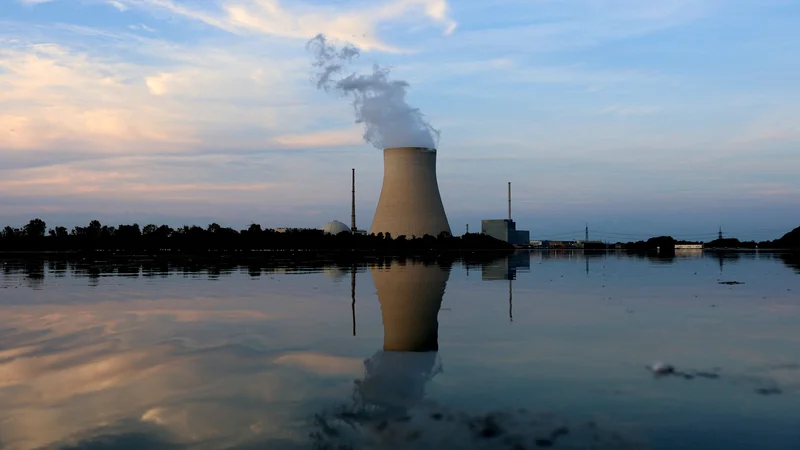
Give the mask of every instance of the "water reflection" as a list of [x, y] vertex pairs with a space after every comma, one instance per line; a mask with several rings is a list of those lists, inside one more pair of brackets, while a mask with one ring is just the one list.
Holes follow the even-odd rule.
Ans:
[[800, 274], [800, 253], [793, 253], [791, 254], [781, 254], [780, 257], [784, 264], [788, 267], [792, 268], [796, 273]]
[[[473, 414], [448, 408], [432, 399], [425, 399], [425, 386], [443, 371], [439, 350], [438, 317], [452, 266], [445, 262], [433, 263], [414, 260], [399, 260], [370, 270], [381, 308], [383, 327], [383, 348], [364, 362], [364, 375], [354, 381], [354, 390], [351, 401], [322, 411], [313, 416], [311, 438], [317, 449], [361, 449], [384, 448], [425, 449], [441, 448], [522, 449], [566, 444], [567, 448], [628, 449], [645, 448], [641, 443], [616, 431], [603, 430], [593, 421], [574, 422], [550, 413], [531, 413], [527, 409], [491, 410], [481, 414]], [[529, 270], [529, 254], [483, 263], [482, 272], [486, 280], [508, 279], [510, 289], [517, 270]]]
[[[438, 315], [449, 274], [450, 267], [411, 260], [370, 269], [380, 303], [384, 330], [383, 349], [364, 362], [365, 370], [364, 377], [355, 383], [356, 412], [373, 410], [372, 418], [379, 417], [384, 419], [402, 417], [424, 397], [425, 384], [442, 370], [438, 354]], [[375, 409], [381, 409], [380, 413], [375, 413]]]
[[[384, 259], [325, 260], [285, 259], [278, 258], [243, 260], [177, 258], [141, 259], [111, 258], [102, 260], [60, 258], [46, 259], [33, 257], [24, 259], [0, 258], [2, 273], [7, 278], [16, 274], [24, 274], [29, 287], [38, 288], [47, 277], [60, 278], [67, 276], [88, 280], [88, 285], [95, 286], [104, 278], [122, 277], [131, 278], [166, 278], [172, 275], [194, 278], [216, 279], [238, 273], [245, 273], [252, 277], [323, 272], [331, 279], [338, 280], [350, 274], [353, 267], [362, 272], [371, 266], [387, 263]], [[555, 250], [542, 252], [520, 252], [506, 256], [479, 255], [468, 259], [459, 260], [468, 274], [477, 267], [483, 280], [515, 280], [518, 273], [530, 272], [531, 261], [584, 261], [586, 275], [590, 273], [591, 262], [623, 259], [646, 261], [655, 264], [673, 264], [680, 261], [695, 260], [713, 260], [718, 264], [720, 273], [724, 272], [726, 267], [742, 260], [779, 260], [792, 269], [796, 269], [797, 253], [781, 253], [750, 251], [688, 251], [665, 255], [611, 251], [586, 251]], [[448, 257], [451, 263], [458, 261]]]
[[[697, 439], [684, 446], [676, 430], [698, 422], [714, 428], [712, 417], [723, 416], [722, 423], [760, 430], [766, 420], [780, 424], [800, 386], [796, 344], [797, 276], [782, 267], [800, 273], [796, 256], [751, 253], [725, 268], [731, 277], [748, 276], [743, 286], [720, 286], [717, 263], [734, 259], [716, 254], [677, 256], [669, 267], [619, 253], [518, 253], [507, 258], [341, 261], [246, 262], [17, 260], [3, 261], [0, 318], [0, 449], [247, 448], [362, 448], [636, 448], [638, 419], [655, 433], [672, 434], [659, 448], [719, 448]], [[684, 370], [723, 367], [717, 379], [650, 379], [643, 366], [662, 357]], [[754, 448], [783, 449], [794, 430]], [[628, 417], [636, 426], [599, 419], [588, 412], [601, 410], [607, 417]], [[480, 276], [465, 277], [462, 268], [473, 267]], [[510, 327], [505, 317], [506, 282], [508, 293]], [[512, 308], [512, 292], [517, 300], [517, 315]]]

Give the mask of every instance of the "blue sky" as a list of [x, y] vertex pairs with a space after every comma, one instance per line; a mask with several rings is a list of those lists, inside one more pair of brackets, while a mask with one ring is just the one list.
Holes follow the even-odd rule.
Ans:
[[272, 0], [0, 0], [0, 224], [20, 226], [32, 216], [71, 227], [97, 217], [101, 222], [218, 223], [241, 228], [254, 221], [267, 226], [319, 226], [333, 219], [349, 221], [349, 168], [357, 168], [359, 226], [369, 226], [381, 187], [381, 152], [363, 142], [349, 102], [315, 90], [304, 44], [317, 33], [352, 42], [362, 49], [361, 68], [376, 63], [393, 66], [393, 76], [410, 82], [409, 103], [420, 108], [441, 133], [438, 160], [439, 184], [453, 231], [479, 228], [481, 219], [506, 215], [506, 181], [514, 182], [514, 218], [535, 237], [580, 237], [587, 221], [595, 238], [626, 240], [666, 233], [691, 238], [710, 238], [718, 227], [741, 238], [772, 239], [800, 224], [800, 58], [800, 3], [787, 0], [665, 0], [657, 2], [626, 0], [374, 0], [284, 1]]

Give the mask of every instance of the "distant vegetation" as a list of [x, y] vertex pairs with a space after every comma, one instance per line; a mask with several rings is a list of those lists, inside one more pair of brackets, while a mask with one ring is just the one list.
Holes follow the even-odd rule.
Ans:
[[297, 229], [280, 232], [272, 229], [265, 229], [254, 223], [244, 230], [237, 230], [214, 223], [204, 228], [197, 226], [185, 226], [174, 229], [166, 225], [134, 225], [105, 226], [95, 219], [84, 227], [78, 226], [70, 230], [60, 226], [48, 230], [46, 222], [35, 218], [22, 228], [5, 227], [0, 235], [0, 251], [47, 251], [70, 252], [101, 251], [132, 254], [161, 254], [223, 252], [227, 253], [263, 251], [311, 251], [322, 252], [361, 251], [375, 253], [400, 253], [438, 251], [483, 250], [512, 250], [512, 246], [504, 242], [482, 234], [468, 234], [458, 238], [444, 234], [436, 237], [427, 236], [411, 239], [401, 236], [395, 238], [389, 235], [354, 235], [346, 232], [335, 235], [326, 234], [319, 230]]
[[[102, 251], [124, 254], [194, 254], [208, 252], [302, 251], [325, 252], [355, 251], [388, 254], [416, 253], [436, 251], [495, 250], [505, 251], [513, 249], [512, 245], [485, 235], [476, 233], [455, 237], [449, 235], [427, 236], [411, 239], [380, 234], [374, 235], [355, 235], [345, 232], [338, 235], [327, 235], [320, 230], [302, 229], [291, 229], [281, 232], [254, 224], [243, 230], [228, 228], [213, 223], [204, 228], [197, 226], [185, 226], [174, 229], [166, 225], [131, 225], [107, 226], [94, 219], [85, 227], [77, 226], [70, 230], [61, 226], [49, 229], [42, 219], [34, 219], [21, 228], [5, 227], [0, 234], [0, 251], [30, 252], [35, 251], [70, 252]], [[705, 249], [777, 249], [800, 250], [800, 226], [775, 241], [740, 241], [734, 238], [717, 239], [703, 244]], [[662, 254], [673, 252], [676, 244], [688, 244], [696, 242], [678, 241], [669, 236], [661, 236], [642, 241], [612, 244], [588, 243], [586, 250], [621, 249], [634, 252], [658, 252]]]
[[[716, 239], [709, 242], [702, 243], [705, 249], [769, 249], [800, 250], [800, 226], [776, 240], [756, 242], [754, 241], [741, 241], [735, 238], [728, 238]], [[611, 247], [615, 247], [619, 246], [625, 250], [638, 251], [649, 251], [658, 248], [662, 251], [674, 251], [675, 244], [699, 244], [702, 242], [696, 242], [678, 241], [669, 236], [651, 238], [646, 241], [619, 243]]]

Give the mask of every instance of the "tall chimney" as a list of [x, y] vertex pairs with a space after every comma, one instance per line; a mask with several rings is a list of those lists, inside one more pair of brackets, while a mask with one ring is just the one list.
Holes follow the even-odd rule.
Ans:
[[382, 188], [370, 232], [375, 234], [380, 233], [390, 233], [394, 239], [404, 234], [407, 238], [422, 237], [427, 234], [436, 237], [442, 232], [451, 233], [450, 228], [440, 195], [436, 174], [436, 149], [417, 147], [401, 147], [384, 149], [384, 174]]
[[351, 232], [354, 233], [356, 232], [356, 214], [355, 191], [355, 170], [356, 169], [352, 168], [352, 198], [351, 221]]
[[509, 222], [512, 218], [511, 209], [511, 182], [508, 182], [508, 216]]

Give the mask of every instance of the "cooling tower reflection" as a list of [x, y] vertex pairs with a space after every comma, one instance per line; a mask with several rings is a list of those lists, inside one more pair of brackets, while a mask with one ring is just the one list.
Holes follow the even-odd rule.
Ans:
[[401, 414], [423, 398], [425, 384], [442, 369], [438, 354], [438, 314], [449, 276], [450, 267], [426, 264], [419, 261], [411, 261], [402, 265], [397, 263], [384, 267], [370, 269], [381, 307], [384, 330], [383, 349], [365, 361], [365, 375], [363, 379], [356, 381], [356, 397], [363, 407], [372, 406], [383, 408], [390, 414]]
[[[440, 260], [434, 263], [412, 260], [397, 260], [370, 269], [380, 305], [383, 327], [383, 348], [364, 361], [364, 374], [354, 381], [352, 401], [339, 404], [314, 414], [309, 435], [316, 449], [351, 449], [394, 448], [411, 450], [441, 448], [478, 449], [495, 449], [547, 447], [564, 444], [570, 448], [638, 449], [642, 446], [617, 432], [601, 429], [594, 421], [575, 421], [547, 411], [535, 412], [522, 408], [480, 409], [476, 412], [447, 406], [438, 395], [427, 396], [426, 389], [435, 376], [444, 373], [439, 351], [438, 316], [450, 276], [451, 263]], [[529, 255], [525, 254], [516, 263], [507, 257], [487, 259], [480, 264], [483, 273], [488, 274], [498, 267], [528, 268]], [[455, 374], [453, 378], [461, 378], [465, 374]], [[505, 272], [504, 278], [513, 278]]]

